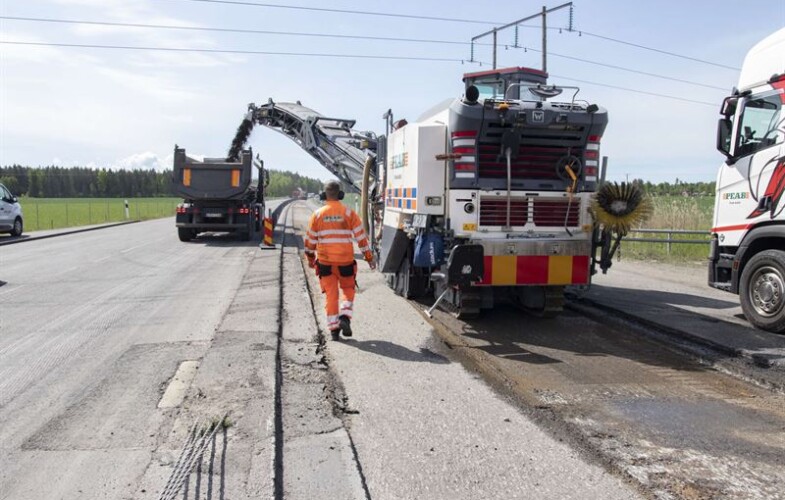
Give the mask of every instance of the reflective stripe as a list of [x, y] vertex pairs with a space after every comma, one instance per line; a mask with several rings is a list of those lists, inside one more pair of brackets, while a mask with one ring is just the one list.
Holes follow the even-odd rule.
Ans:
[[370, 247], [368, 246], [364, 246], [359, 248], [359, 250], [362, 252], [370, 252]]
[[309, 255], [311, 255], [315, 254], [315, 251], [310, 249], [305, 249], [304, 252], [305, 253]]
[[353, 242], [354, 241], [350, 238], [328, 238], [319, 240], [320, 245], [326, 244], [330, 244], [345, 243], [352, 244]]
[[597, 143], [587, 143], [586, 146], [586, 150], [599, 150], [599, 144]]
[[475, 146], [476, 140], [473, 138], [465, 139], [461, 139], [453, 138], [452, 141], [453, 147], [474, 146]]
[[322, 230], [317, 232], [314, 238], [323, 236], [332, 235], [345, 235], [352, 236], [352, 231], [347, 229], [330, 229], [326, 230]]
[[364, 231], [364, 228], [360, 225], [354, 229], [354, 233], [357, 234], [358, 234]]

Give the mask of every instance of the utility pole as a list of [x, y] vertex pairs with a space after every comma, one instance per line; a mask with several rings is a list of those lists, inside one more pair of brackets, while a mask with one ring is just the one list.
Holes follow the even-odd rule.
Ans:
[[570, 13], [568, 31], [573, 31], [573, 2], [568, 2], [561, 5], [549, 9], [543, 6], [541, 12], [515, 21], [500, 27], [496, 27], [488, 31], [476, 36], [471, 39], [471, 55], [470, 62], [474, 62], [474, 45], [476, 41], [489, 35], [493, 36], [493, 57], [492, 59], [493, 69], [497, 69], [497, 40], [498, 32], [513, 27], [516, 29], [516, 33], [515, 46], [517, 46], [517, 34], [518, 26], [522, 23], [536, 18], [541, 17], [542, 21], [542, 70], [547, 72], [547, 14], [564, 8], [569, 7]]
[[542, 9], [542, 71], [547, 73], [547, 10], [545, 6], [543, 6]]

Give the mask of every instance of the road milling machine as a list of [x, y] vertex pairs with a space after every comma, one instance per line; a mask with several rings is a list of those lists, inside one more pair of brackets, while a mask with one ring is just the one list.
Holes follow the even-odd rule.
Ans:
[[565, 287], [588, 285], [597, 267], [607, 271], [620, 240], [630, 226], [645, 217], [650, 206], [637, 186], [605, 184], [600, 188], [601, 173], [600, 142], [609, 119], [606, 110], [578, 98], [579, 88], [548, 85], [546, 72], [518, 67], [464, 74], [464, 97], [446, 100], [427, 111], [415, 122], [395, 121], [390, 110], [385, 115], [387, 132], [383, 135], [355, 130], [355, 120], [325, 117], [297, 103], [251, 104], [228, 153], [230, 160], [241, 151], [256, 123], [287, 135], [343, 182], [346, 191], [362, 193], [362, 215], [382, 271], [395, 292], [410, 299], [432, 292], [439, 303], [449, 304], [460, 317], [472, 317], [500, 300], [508, 300], [547, 317], [562, 310]]

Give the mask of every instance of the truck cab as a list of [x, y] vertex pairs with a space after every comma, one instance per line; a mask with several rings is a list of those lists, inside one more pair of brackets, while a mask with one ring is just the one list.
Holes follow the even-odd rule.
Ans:
[[785, 189], [785, 114], [782, 107], [785, 102], [785, 29], [781, 29], [759, 43], [748, 52], [743, 65], [738, 86], [722, 103], [717, 132], [717, 149], [727, 158], [718, 171], [709, 268], [709, 286], [739, 294], [744, 314], [753, 325], [763, 329], [780, 332], [785, 331]]

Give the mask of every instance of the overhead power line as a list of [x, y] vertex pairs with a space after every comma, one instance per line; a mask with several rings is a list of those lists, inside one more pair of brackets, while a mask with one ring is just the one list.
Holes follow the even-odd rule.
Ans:
[[[92, 48], [110, 50], [129, 50], [175, 52], [222, 54], [261, 55], [332, 58], [348, 58], [424, 61], [437, 62], [453, 62], [468, 63], [468, 61], [459, 59], [439, 58], [351, 54], [317, 53], [284, 52], [218, 49], [159, 47], [129, 46], [123, 45], [81, 44], [46, 42], [35, 42], [0, 40], [0, 44], [26, 46], [45, 46], [69, 48]], [[556, 78], [573, 81], [609, 88], [692, 103], [713, 106], [717, 104], [702, 101], [698, 101], [671, 95], [661, 94], [596, 82], [555, 75], [550, 75]], [[473, 61], [480, 65], [488, 65], [488, 62]]]
[[740, 68], [688, 56], [643, 45], [597, 34], [585, 31], [581, 31], [582, 34], [592, 37], [637, 48], [662, 54], [714, 66], [735, 71], [740, 71]]
[[[469, 63], [469, 61], [460, 59], [425, 57], [407, 56], [375, 55], [353, 54], [323, 53], [280, 52], [270, 51], [192, 48], [164, 47], [136, 46], [121, 45], [87, 44], [44, 42], [33, 42], [0, 40], [0, 44], [28, 46], [50, 46], [55, 47], [109, 49], [151, 51], [204, 53], [219, 54], [260, 55], [289, 56], [333, 58], [349, 58], [420, 61], [437, 62], [448, 62]], [[483, 63], [475, 61], [481, 65]]]
[[[5, 16], [0, 16], [0, 19], [17, 21], [80, 25], [124, 27], [147, 29], [179, 30], [192, 31], [287, 36], [318, 37], [345, 39], [440, 44], [470, 46], [471, 42], [452, 40], [387, 37], [355, 35], [262, 30], [231, 28], [183, 26], [139, 23], [129, 23], [101, 21]], [[551, 56], [642, 75], [708, 88], [725, 91], [725, 88], [673, 77], [580, 58], [551, 52]], [[517, 46], [504, 46], [540, 53], [540, 50], [528, 47]], [[475, 43], [475, 45], [483, 45], [492, 46], [492, 44], [485, 44]]]
[[372, 16], [385, 17], [390, 17], [436, 21], [440, 21], [489, 25], [500, 24], [495, 22], [472, 19], [449, 18], [445, 17], [402, 14], [366, 11], [341, 9], [274, 4], [236, 0], [174, 0], [177, 1], [188, 1], [202, 3], [223, 4], [256, 7], [286, 9], [295, 10], [314, 11]]
[[[191, 2], [209, 4], [223, 4], [249, 7], [287, 9], [291, 10], [325, 12], [370, 16], [415, 19], [431, 21], [450, 22], [491, 25], [499, 26], [507, 23], [495, 21], [435, 16], [428, 16], [383, 12], [379, 12], [304, 6], [275, 4], [240, 0], [168, 0], [170, 1]], [[612, 42], [691, 61], [731, 70], [738, 71], [740, 68], [693, 57], [640, 44], [581, 30], [574, 30], [571, 32]], [[537, 29], [542, 29], [539, 26], [521, 24], [519, 27]], [[548, 27], [547, 30], [557, 30], [561, 32], [564, 28], [554, 27]]]
[[713, 103], [685, 98], [678, 96], [656, 93], [608, 84], [589, 81], [566, 76], [550, 75], [563, 80], [573, 81], [581, 83], [630, 92], [681, 101], [691, 103], [704, 105], [708, 106], [717, 107], [718, 103]]

